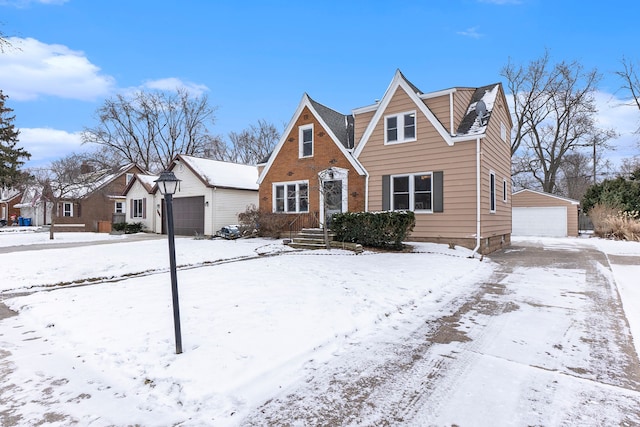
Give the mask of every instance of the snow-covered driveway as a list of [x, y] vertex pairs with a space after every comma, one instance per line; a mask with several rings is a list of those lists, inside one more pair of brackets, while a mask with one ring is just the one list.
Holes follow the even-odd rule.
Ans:
[[490, 280], [481, 284], [471, 295], [461, 295], [447, 305], [451, 314], [443, 316], [420, 312], [405, 326], [406, 332], [391, 338], [386, 334], [368, 342], [356, 342], [329, 363], [308, 363], [306, 378], [266, 403], [241, 425], [339, 425], [394, 426], [398, 425], [519, 426], [525, 425], [566, 426], [640, 425], [640, 366], [617, 290], [605, 255], [586, 242], [577, 245], [575, 240], [565, 246], [560, 239], [556, 246], [542, 248], [539, 243], [521, 242], [491, 257], [500, 266]]

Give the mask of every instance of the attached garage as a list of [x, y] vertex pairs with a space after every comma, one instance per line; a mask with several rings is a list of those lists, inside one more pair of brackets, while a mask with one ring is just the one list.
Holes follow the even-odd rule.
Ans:
[[578, 236], [578, 216], [579, 202], [574, 200], [546, 193], [526, 189], [513, 193], [512, 204], [512, 236], [532, 236], [557, 237]]
[[205, 196], [198, 196], [196, 197], [177, 197], [173, 199], [174, 226], [176, 235], [193, 236], [197, 234], [204, 235], [205, 209]]

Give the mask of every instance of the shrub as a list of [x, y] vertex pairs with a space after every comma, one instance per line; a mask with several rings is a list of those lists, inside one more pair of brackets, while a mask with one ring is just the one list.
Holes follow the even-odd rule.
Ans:
[[143, 224], [140, 222], [134, 223], [130, 223], [123, 222], [119, 223], [114, 223], [111, 228], [115, 231], [124, 231], [126, 235], [127, 234], [134, 234], [142, 231], [143, 229]]
[[594, 234], [599, 237], [616, 239], [617, 240], [640, 241], [640, 211], [622, 211], [600, 204], [595, 204], [590, 211], [589, 214], [594, 226]]
[[288, 232], [288, 226], [291, 219], [286, 215], [259, 210], [255, 205], [250, 205], [245, 212], [240, 213], [238, 216], [241, 234], [254, 234], [258, 236], [264, 237], [281, 238], [284, 232]]
[[607, 206], [622, 211], [631, 211], [640, 210], [640, 182], [638, 181], [619, 177], [612, 180], [606, 180], [598, 184], [589, 187], [582, 200], [581, 204], [585, 213], [589, 213], [592, 208], [598, 204]]
[[115, 231], [125, 231], [127, 224], [126, 222], [123, 222], [119, 223], [115, 223], [112, 225], [112, 229]]
[[336, 235], [335, 240], [353, 242], [368, 246], [400, 250], [403, 246], [402, 241], [406, 239], [415, 226], [415, 216], [413, 212], [409, 211], [396, 211], [392, 212], [366, 212], [354, 213], [350, 212], [335, 214], [332, 219], [332, 224], [331, 229]]

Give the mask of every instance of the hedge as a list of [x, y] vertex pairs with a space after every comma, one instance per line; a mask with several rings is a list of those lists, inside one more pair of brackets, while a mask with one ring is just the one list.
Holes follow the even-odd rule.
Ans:
[[360, 212], [356, 213], [350, 212], [335, 214], [332, 218], [331, 225], [331, 229], [335, 234], [335, 240], [347, 242], [359, 243], [364, 246], [387, 248], [399, 250], [403, 247], [402, 243], [413, 229], [415, 225], [415, 214], [411, 211], [393, 211], [391, 212]]

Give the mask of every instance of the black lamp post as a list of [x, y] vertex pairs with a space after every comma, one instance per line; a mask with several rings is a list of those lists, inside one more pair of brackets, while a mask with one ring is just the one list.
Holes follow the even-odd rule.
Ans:
[[176, 349], [176, 354], [182, 354], [182, 346], [179, 307], [177, 281], [176, 261], [175, 254], [174, 223], [172, 203], [173, 194], [175, 194], [180, 180], [176, 178], [175, 174], [170, 171], [163, 171], [155, 182], [157, 183], [159, 190], [164, 197], [166, 204], [166, 219], [169, 249], [171, 284], [173, 304], [173, 309]]

